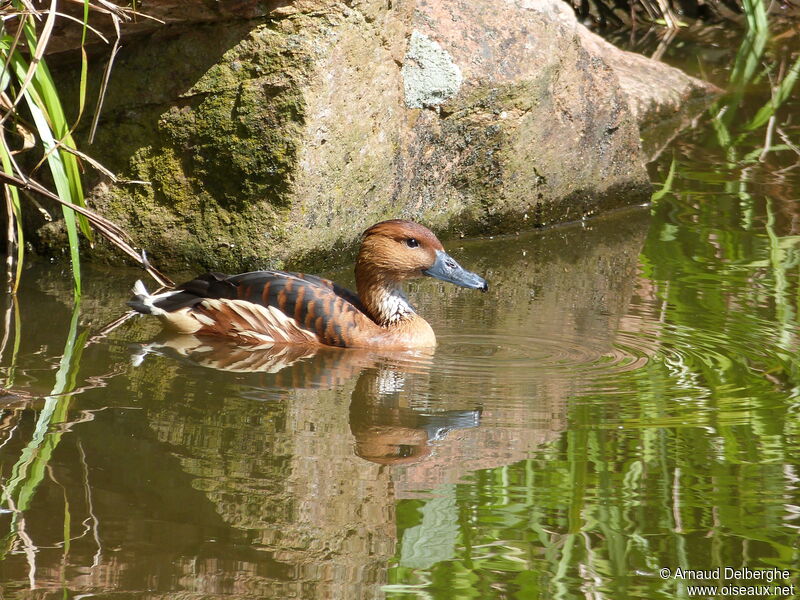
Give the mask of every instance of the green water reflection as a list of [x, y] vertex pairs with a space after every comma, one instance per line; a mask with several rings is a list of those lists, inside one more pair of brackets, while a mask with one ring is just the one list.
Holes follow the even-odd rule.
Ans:
[[[800, 194], [797, 146], [764, 144], [765, 130], [756, 131], [746, 119], [737, 131], [732, 115], [737, 104], [713, 127], [688, 133], [676, 140], [674, 157], [666, 156], [653, 167], [663, 181], [672, 166], [676, 174], [671, 187], [651, 208], [653, 218], [640, 258], [634, 294], [617, 331], [615, 346], [635, 340], [651, 348], [648, 362], [631, 370], [614, 371], [612, 382], [568, 394], [565, 433], [526, 460], [469, 474], [461, 484], [435, 488], [431, 500], [406, 500], [398, 506], [398, 534], [402, 541], [395, 555], [388, 597], [485, 598], [554, 598], [797, 597], [798, 591], [798, 349]], [[722, 568], [722, 579], [707, 582], [718, 589], [694, 594], [689, 587], [698, 582], [675, 577], [676, 569], [712, 570]], [[790, 117], [800, 104], [794, 95], [776, 114], [783, 140], [798, 140], [800, 130]], [[725, 567], [742, 568], [780, 570], [779, 579], [769, 582], [725, 573]], [[757, 107], [765, 102], [763, 91], [750, 102]], [[724, 585], [750, 588], [725, 592]], [[659, 575], [664, 567], [672, 571], [665, 579]], [[418, 540], [428, 534], [429, 545]]]
[[[0, 439], [2, 486], [0, 592], [7, 598], [94, 597], [177, 598], [688, 598], [690, 581], [660, 576], [661, 569], [774, 568], [790, 570], [789, 578], [767, 584], [797, 585], [799, 495], [798, 279], [800, 268], [797, 155], [780, 150], [743, 165], [707, 126], [680, 136], [653, 167], [653, 178], [662, 182], [674, 163], [672, 186], [652, 205], [571, 226], [494, 240], [450, 241], [445, 245], [460, 262], [490, 279], [492, 292], [482, 295], [428, 281], [412, 285], [408, 295], [435, 328], [441, 344], [435, 353], [379, 353], [352, 351], [257, 353], [189, 339], [163, 339], [156, 325], [144, 319], [119, 320], [136, 271], [96, 269], [86, 275], [83, 301], [73, 308], [69, 273], [57, 265], [29, 265], [17, 303], [5, 296]], [[783, 115], [781, 129], [790, 139], [800, 139], [798, 126]], [[761, 585], [764, 581], [730, 580], [710, 584]], [[737, 139], [740, 146], [764, 141], [754, 136]], [[352, 286], [345, 270], [332, 276]], [[794, 97], [781, 110], [798, 108]]]

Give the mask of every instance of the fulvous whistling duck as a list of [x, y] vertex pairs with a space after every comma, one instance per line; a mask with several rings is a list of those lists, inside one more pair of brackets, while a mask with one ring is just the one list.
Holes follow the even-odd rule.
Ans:
[[431, 326], [416, 312], [401, 291], [401, 283], [409, 279], [428, 276], [469, 288], [487, 291], [489, 286], [483, 278], [464, 269], [444, 251], [442, 244], [428, 228], [408, 220], [389, 220], [375, 224], [364, 232], [355, 267], [357, 295], [331, 281], [312, 275], [274, 271], [258, 271], [230, 276], [218, 273], [208, 273], [181, 285], [172, 291], [150, 295], [140, 280], [134, 287], [134, 297], [127, 303], [139, 313], [158, 316], [166, 327], [177, 333], [225, 337], [247, 345], [303, 344], [348, 347], [405, 349], [436, 346], [436, 338]]

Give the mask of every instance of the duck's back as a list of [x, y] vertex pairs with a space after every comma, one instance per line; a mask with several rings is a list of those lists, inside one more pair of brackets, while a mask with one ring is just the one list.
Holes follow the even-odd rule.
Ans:
[[151, 296], [138, 290], [130, 305], [138, 311], [159, 316], [169, 326], [182, 333], [224, 336], [250, 344], [300, 343], [321, 344], [336, 346], [357, 346], [365, 338], [372, 337], [379, 328], [369, 317], [357, 295], [329, 280], [311, 275], [278, 271], [258, 271], [231, 276], [219, 273], [207, 273], [181, 285], [173, 291]]

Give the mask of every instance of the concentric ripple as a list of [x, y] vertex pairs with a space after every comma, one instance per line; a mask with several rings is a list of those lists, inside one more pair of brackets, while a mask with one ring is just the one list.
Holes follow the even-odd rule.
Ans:
[[567, 380], [596, 388], [608, 388], [601, 380], [612, 380], [621, 373], [643, 368], [654, 355], [657, 347], [654, 336], [644, 333], [619, 332], [614, 340], [584, 339], [553, 336], [491, 333], [441, 336], [436, 358], [436, 370], [444, 376], [463, 377], [475, 380], [501, 379], [507, 384], [534, 382], [544, 385], [548, 380], [561, 381]]

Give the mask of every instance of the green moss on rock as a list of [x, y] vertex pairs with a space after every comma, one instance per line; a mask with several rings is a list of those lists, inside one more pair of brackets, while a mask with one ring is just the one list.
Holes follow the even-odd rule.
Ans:
[[[196, 25], [184, 30], [170, 29], [127, 44], [115, 65], [97, 139], [89, 152], [123, 179], [148, 183], [96, 181], [89, 197], [93, 206], [130, 232], [158, 266], [164, 269], [203, 268], [237, 270], [340, 262], [367, 226], [386, 218], [403, 217], [419, 220], [440, 231], [481, 232], [506, 231], [571, 219], [644, 199], [648, 191], [637, 126], [615, 79], [604, 62], [585, 49], [574, 27], [565, 27], [559, 19], [511, 3], [465, 4], [449, 0], [439, 3], [414, 3], [392, 8], [378, 1], [366, 6], [343, 3], [293, 4], [281, 18]], [[464, 73], [456, 89], [434, 108], [414, 109], [405, 103], [403, 69], [408, 39], [418, 30], [438, 46], [435, 54]], [[58, 243], [52, 225], [41, 239], [54, 250]], [[116, 256], [101, 245], [100, 255]]]

